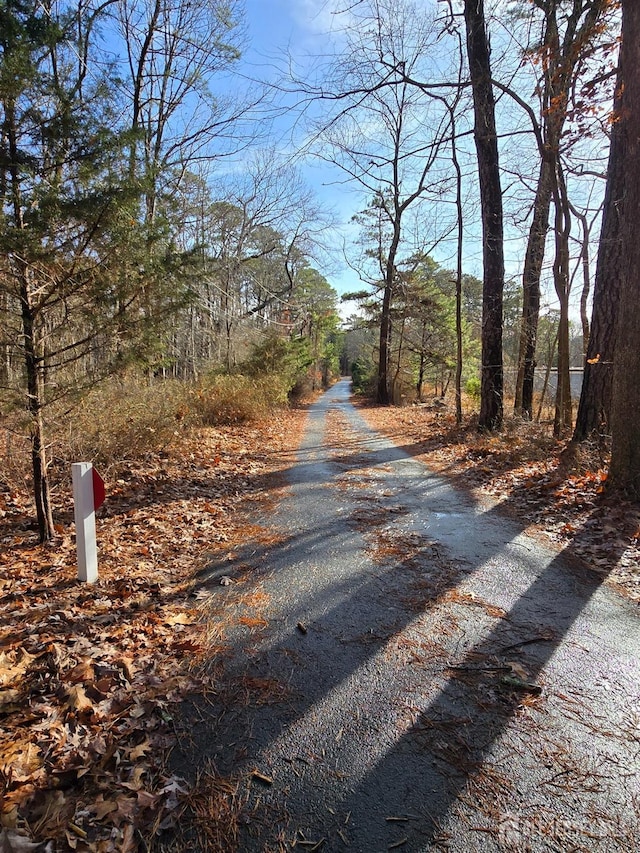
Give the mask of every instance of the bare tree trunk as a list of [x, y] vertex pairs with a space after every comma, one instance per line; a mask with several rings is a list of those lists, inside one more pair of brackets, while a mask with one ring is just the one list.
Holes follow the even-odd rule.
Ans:
[[583, 355], [586, 357], [589, 339], [589, 327], [588, 302], [591, 285], [591, 278], [589, 252], [590, 240], [590, 226], [588, 222], [586, 214], [579, 212], [572, 208], [573, 213], [579, 219], [582, 229], [582, 241], [580, 259], [583, 282], [580, 300], [580, 314], [583, 342]]
[[457, 425], [462, 424], [462, 389], [463, 353], [462, 304], [463, 250], [463, 238], [462, 171], [457, 155], [457, 147], [455, 137], [455, 116], [451, 109], [452, 143], [452, 160], [456, 176], [456, 205], [457, 227], [457, 246], [455, 292], [456, 300], [455, 310], [456, 322], [456, 359], [455, 382], [455, 416]]
[[445, 400], [444, 399], [446, 395], [451, 379], [452, 375], [451, 371], [446, 371], [446, 375], [443, 367], [442, 387], [441, 394], [441, 399]]
[[621, 112], [622, 80], [619, 73], [614, 100], [614, 120], [612, 126], [607, 179], [595, 276], [591, 327], [585, 362], [583, 381], [573, 437], [573, 441], [580, 442], [595, 436], [609, 435], [610, 423], [616, 329], [619, 308], [623, 257], [621, 244], [622, 204], [628, 172], [626, 167], [625, 142]]
[[379, 340], [379, 353], [377, 383], [377, 402], [383, 405], [389, 405], [390, 401], [388, 376], [391, 338], [391, 320], [390, 316], [392, 293], [392, 285], [388, 283], [384, 287]]
[[561, 164], [558, 159], [556, 166], [557, 183], [554, 192], [554, 201], [556, 209], [555, 220], [555, 232], [556, 252], [554, 262], [554, 284], [560, 307], [560, 317], [558, 331], [558, 350], [556, 400], [554, 423], [554, 435], [559, 438], [572, 428], [572, 409], [570, 377], [569, 330], [569, 299], [570, 287], [569, 264], [570, 260], [569, 243], [571, 224], [571, 216]]
[[[38, 333], [30, 285], [30, 271], [27, 262], [18, 259], [19, 295], [21, 308], [23, 349], [26, 379], [27, 407], [31, 417], [31, 455], [33, 478], [34, 497], [39, 535], [42, 542], [52, 539], [55, 535], [51, 504], [42, 412], [44, 388], [44, 367]], [[22, 232], [25, 228], [19, 169], [19, 157], [15, 117], [15, 104], [9, 100], [5, 102], [5, 129], [8, 141], [10, 164], [11, 203], [13, 212], [13, 226]]]
[[396, 365], [392, 382], [392, 390], [391, 397], [394, 404], [396, 405], [401, 401], [400, 390], [398, 386], [402, 367], [402, 361], [406, 320], [406, 316], [403, 316], [400, 323], [398, 338], [398, 348], [396, 361]]
[[504, 268], [503, 214], [494, 100], [483, 0], [465, 0], [464, 11], [467, 34], [467, 49], [473, 96], [475, 121], [474, 134], [478, 163], [483, 233], [483, 296], [481, 406], [478, 427], [482, 430], [497, 430], [503, 423], [503, 376], [502, 331]]
[[394, 188], [395, 197], [394, 202], [393, 236], [390, 244], [388, 256], [385, 266], [385, 281], [380, 328], [380, 335], [377, 395], [377, 402], [383, 405], [389, 405], [390, 401], [389, 374], [392, 322], [391, 317], [392, 300], [396, 282], [396, 255], [400, 244], [401, 228], [401, 213], [398, 200], [399, 188], [397, 184]]
[[536, 345], [540, 303], [540, 280], [549, 223], [549, 217], [553, 183], [553, 161], [545, 154], [541, 161], [532, 219], [525, 257], [523, 275], [523, 300], [522, 319], [514, 409], [516, 413], [528, 419], [532, 419]]
[[[10, 381], [11, 373], [11, 350], [8, 335], [2, 342], [1, 346], [2, 350], [0, 357], [0, 385], [8, 386]], [[3, 314], [8, 317], [9, 311], [9, 295], [5, 290], [0, 293], [1, 306], [0, 304], [0, 315]]]
[[40, 542], [47, 541], [55, 537], [55, 532], [51, 504], [43, 418], [42, 414], [44, 389], [42, 354], [37, 339], [37, 331], [31, 299], [28, 266], [24, 263], [20, 263], [20, 294], [26, 381], [28, 400], [28, 410], [30, 414], [31, 452], [35, 506]]
[[567, 115], [569, 94], [580, 70], [585, 47], [589, 45], [607, 6], [606, 0], [574, 0], [572, 10], [567, 16], [564, 34], [562, 39], [558, 28], [557, 13], [562, 4], [557, 0], [535, 0], [535, 5], [544, 12], [545, 20], [543, 40], [544, 56], [540, 64], [543, 69], [542, 89], [543, 125], [541, 132], [534, 114], [530, 113], [542, 157], [523, 272], [523, 308], [514, 411], [524, 417], [532, 417], [535, 355], [540, 299], [540, 281], [549, 221], [550, 202], [553, 195], [554, 175], [559, 159], [560, 142]]
[[418, 376], [416, 384], [416, 398], [417, 402], [422, 402], [423, 396], [424, 377], [426, 361], [424, 344], [425, 340], [426, 322], [423, 320], [422, 327], [422, 334], [421, 339], [422, 343], [419, 358]]
[[547, 360], [543, 385], [536, 417], [536, 422], [540, 422], [545, 397], [548, 389], [550, 376], [558, 339], [558, 333], [556, 330], [556, 333], [549, 347], [548, 346]]
[[640, 409], [640, 339], [640, 242], [637, 231], [640, 220], [640, 5], [634, 0], [622, 0], [622, 39], [620, 66], [623, 84], [621, 118], [624, 134], [626, 179], [622, 225], [622, 255], [623, 263], [613, 382], [613, 395], [611, 415], [612, 451], [609, 478], [613, 486], [624, 490], [636, 499], [640, 499], [640, 422], [638, 416]]

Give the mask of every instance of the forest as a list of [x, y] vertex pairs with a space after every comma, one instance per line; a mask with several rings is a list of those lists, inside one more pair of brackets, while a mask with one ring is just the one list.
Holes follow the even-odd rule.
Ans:
[[[373, 0], [291, 4], [327, 27], [312, 47], [276, 45], [263, 62], [249, 63], [251, 1], [232, 0], [0, 0], [0, 717], [0, 851], [233, 851], [253, 821], [268, 829], [271, 817], [250, 808], [248, 790], [274, 791], [274, 777], [262, 769], [226, 777], [207, 759], [189, 781], [169, 756], [193, 736], [176, 709], [191, 700], [203, 716], [224, 699], [229, 709], [278, 709], [294, 701], [268, 668], [233, 679], [225, 669], [237, 632], [249, 638], [244, 660], [252, 662], [274, 616], [262, 579], [296, 537], [275, 528], [275, 508], [311, 477], [309, 512], [337, 511], [313, 536], [329, 536], [331, 526], [365, 542], [360, 562], [395, 596], [402, 578], [403, 629], [386, 637], [387, 599], [382, 601], [379, 639], [361, 612], [362, 631], [349, 648], [448, 663], [447, 697], [461, 680], [475, 678], [455, 727], [432, 730], [452, 742], [448, 755], [490, 803], [487, 837], [499, 841], [492, 784], [459, 737], [479, 708], [501, 732], [568, 698], [544, 683], [555, 650], [605, 585], [621, 593], [629, 626], [639, 597], [640, 515], [640, 244], [633, 230], [640, 217], [640, 7], [631, 0]], [[525, 586], [510, 609], [465, 590], [468, 552], [448, 561], [443, 544], [401, 528], [409, 509], [381, 480], [404, 451], [454, 487], [450, 505], [518, 522], [495, 555], [537, 551], [541, 536], [554, 552], [529, 590], [529, 555], [510, 581]], [[101, 575], [94, 585], [77, 582], [70, 465], [92, 462], [106, 481], [107, 502], [97, 513]], [[463, 609], [471, 635], [482, 619], [492, 637], [458, 661], [458, 645], [415, 645], [414, 622], [445, 614], [452, 639]], [[289, 826], [269, 850], [320, 849], [326, 839]], [[357, 580], [354, 594], [325, 587], [326, 599], [343, 601], [336, 655], [365, 581]], [[310, 407], [328, 399], [323, 438], [304, 445]], [[566, 615], [542, 630], [549, 598], [560, 577]], [[629, 691], [611, 728], [639, 736]], [[293, 620], [287, 642], [312, 642], [314, 625], [307, 617]], [[334, 492], [312, 479], [321, 449], [335, 475]], [[634, 848], [638, 823], [617, 826], [606, 816], [622, 850]], [[372, 452], [368, 428], [386, 436], [397, 449]], [[587, 574], [564, 575], [560, 556], [579, 562]], [[546, 650], [534, 663], [516, 656], [530, 647]], [[298, 648], [282, 644], [283, 659], [302, 662]], [[516, 615], [529, 634], [509, 641]], [[350, 811], [333, 834], [345, 845]], [[410, 834], [391, 837], [387, 849], [406, 846]], [[568, 765], [558, 763], [550, 779], [569, 778]], [[538, 544], [522, 547], [519, 534], [533, 531]], [[314, 682], [306, 691], [321, 703], [326, 698]], [[499, 576], [496, 600], [511, 590]], [[599, 680], [579, 709], [585, 715]], [[590, 667], [601, 661], [584, 646]]]
[[[209, 385], [243, 378], [282, 400], [355, 368], [358, 387], [371, 389], [379, 403], [421, 401], [426, 390], [453, 396], [459, 424], [464, 394], [479, 401], [478, 427], [489, 431], [501, 429], [506, 392], [516, 417], [540, 417], [540, 391], [554, 374], [554, 435], [609, 441], [612, 402], [615, 324], [620, 307], [620, 201], [625, 179], [621, 100], [624, 88], [618, 61], [620, 6], [609, 1], [497, 3], [494, 11], [473, 4], [360, 2], [336, 17], [340, 29], [331, 48], [298, 74], [295, 63], [242, 87], [233, 76], [244, 46], [242, 5], [214, 0], [197, 9], [179, 2], [134, 3], [115, 1], [97, 5], [5, 3], [2, 10], [2, 108], [0, 309], [2, 417], [11, 464], [28, 457], [40, 539], [55, 537], [50, 480], [68, 454], [61, 450], [61, 433], [96, 389], [125, 382], [155, 387], [161, 396], [176, 395], [175, 412], [194, 409], [177, 397], [211, 398]], [[363, 287], [340, 295], [331, 284], [339, 226], [304, 181], [303, 166], [312, 159], [332, 165], [362, 200], [344, 252]], [[283, 113], [298, 131], [280, 151], [272, 137]], [[569, 368], [585, 368], [576, 420]], [[635, 481], [627, 459], [613, 468], [625, 488]], [[348, 320], [340, 316], [340, 299], [357, 308]], [[98, 442], [81, 450], [100, 462]], [[464, 267], [480, 257], [477, 277]]]

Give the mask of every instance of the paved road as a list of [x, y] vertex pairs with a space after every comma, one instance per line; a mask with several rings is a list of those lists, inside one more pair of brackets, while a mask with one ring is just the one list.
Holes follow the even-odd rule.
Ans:
[[212, 759], [221, 774], [239, 774], [248, 799], [239, 851], [313, 850], [376, 853], [383, 851], [640, 851], [640, 633], [637, 609], [601, 585], [600, 579], [524, 535], [515, 523], [475, 504], [402, 450], [370, 430], [349, 401], [349, 383], [344, 379], [312, 406], [302, 447], [286, 473], [291, 489], [266, 522], [281, 536], [274, 545], [249, 544], [237, 562], [243, 583], [213, 589], [221, 572], [233, 574], [233, 566], [212, 567], [209, 580], [214, 596], [225, 596], [238, 619], [229, 639], [234, 653], [224, 660], [219, 701], [193, 727], [196, 760]]

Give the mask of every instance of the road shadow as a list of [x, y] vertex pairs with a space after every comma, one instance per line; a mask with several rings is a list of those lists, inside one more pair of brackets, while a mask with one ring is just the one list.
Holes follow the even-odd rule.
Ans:
[[[187, 773], [205, 755], [222, 775], [241, 776], [246, 786], [246, 820], [239, 828], [242, 851], [277, 849], [277, 839], [326, 839], [325, 849], [380, 850], [400, 841], [405, 850], [431, 849], [447, 841], [447, 821], [463, 799], [483, 789], [483, 800], [475, 810], [487, 818], [476, 850], [505, 849], [505, 841], [526, 834], [521, 813], [513, 811], [514, 803], [536, 793], [539, 805], [574, 830], [576, 815], [551, 783], [561, 764], [539, 765], [522, 744], [528, 728], [519, 731], [524, 793], [514, 798], [513, 772], [503, 770], [505, 733], [528, 706], [543, 703], [550, 690], [544, 671], [582, 619], [575, 643], [605, 616], [606, 629], [596, 629], [580, 654], [571, 646], [588, 684], [611, 662], [593, 658], [593, 648], [606, 648], [617, 665], [620, 692], [597, 700], [614, 716], [638, 668], [630, 660], [640, 649], [637, 635], [629, 638], [627, 667], [624, 650], [614, 640], [632, 618], [614, 602], [592, 605], [604, 577], [566, 563], [565, 554], [528, 553], [519, 526], [503, 518], [504, 507], [484, 511], [425, 470], [414, 495], [403, 494], [408, 513], [425, 500], [426, 514], [438, 506], [451, 516], [451, 527], [402, 532], [412, 553], [388, 552], [385, 560], [374, 559], [367, 537], [350, 514], [303, 518], [279, 545], [238, 550], [241, 587], [220, 587], [220, 571], [229, 565], [211, 566], [204, 580], [221, 608], [238, 617], [227, 639], [233, 652], [219, 668], [219, 695], [186, 713], [191, 740], [176, 757], [176, 768]], [[302, 447], [300, 464], [289, 471], [292, 488], [311, 488], [363, 468], [381, 471], [408, 458], [402, 448], [384, 447], [358, 441], [325, 460], [319, 440]], [[472, 543], [459, 552], [438, 537], [444, 531], [448, 537], [464, 517]], [[563, 736], [584, 740], [584, 732], [559, 721]], [[380, 507], [397, 506], [398, 492], [377, 498]], [[593, 792], [582, 791], [585, 807], [593, 805]], [[250, 592], [265, 593], [258, 608]], [[574, 678], [572, 666], [565, 661], [566, 678]], [[318, 501], [340, 501], [333, 492]]]

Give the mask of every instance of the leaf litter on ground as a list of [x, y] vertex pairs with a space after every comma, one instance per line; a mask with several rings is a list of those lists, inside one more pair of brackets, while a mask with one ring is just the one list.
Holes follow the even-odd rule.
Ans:
[[[208, 429], [181, 438], [175, 447], [128, 467], [108, 487], [108, 499], [98, 518], [100, 578], [94, 586], [77, 582], [70, 494], [63, 490], [57, 495], [58, 541], [52, 546], [37, 545], [27, 491], [0, 487], [0, 715], [1, 853], [14, 850], [151, 851], [155, 840], [176, 825], [188, 805], [194, 813], [198, 793], [166, 770], [166, 756], [176, 741], [173, 712], [184, 698], [216, 691], [216, 666], [194, 666], [203, 656], [224, 650], [224, 611], [218, 611], [219, 624], [203, 626], [202, 611], [211, 594], [194, 586], [194, 577], [218, 554], [231, 561], [236, 547], [261, 533], [253, 521], [258, 510], [278, 495], [278, 473], [290, 464], [305, 422], [303, 410], [281, 411], [267, 423]], [[543, 435], [532, 442], [529, 424], [497, 436], [481, 436], [472, 427], [458, 428], [447, 408], [409, 407], [403, 409], [365, 406], [361, 409], [370, 423], [481, 501], [498, 501], [532, 530], [573, 551], [631, 598], [640, 601], [640, 512], [637, 506], [606, 500], [605, 463], [568, 470], [562, 455], [565, 445]], [[230, 844], [239, 810], [234, 785], [212, 771], [219, 810], [229, 813], [229, 828], [214, 830]], [[237, 583], [230, 570], [217, 583]]]
[[411, 454], [423, 461], [481, 504], [497, 506], [520, 523], [533, 535], [542, 537], [570, 557], [602, 576], [626, 598], [640, 603], [640, 506], [609, 493], [606, 487], [608, 458], [606, 451], [587, 445], [578, 449], [551, 436], [550, 425], [507, 420], [505, 428], [497, 434], [481, 434], [469, 419], [461, 426], [456, 425], [452, 405], [384, 407], [361, 403], [360, 410], [369, 423]]
[[39, 546], [31, 520], [28, 493], [0, 488], [0, 786], [0, 853], [22, 850], [126, 851], [151, 850], [155, 841], [177, 824], [191, 796], [183, 780], [166, 771], [166, 757], [176, 740], [173, 718], [177, 705], [188, 696], [215, 691], [215, 670], [194, 665], [211, 647], [203, 627], [201, 603], [193, 578], [218, 551], [228, 555], [246, 538], [251, 512], [272, 497], [279, 484], [276, 473], [287, 464], [286, 451], [296, 444], [305, 413], [294, 410], [276, 413], [269, 422], [202, 430], [182, 438], [176, 446], [129, 467], [108, 485], [107, 501], [98, 514], [99, 579], [94, 586], [77, 581], [70, 493], [61, 489], [56, 496], [57, 542]]

